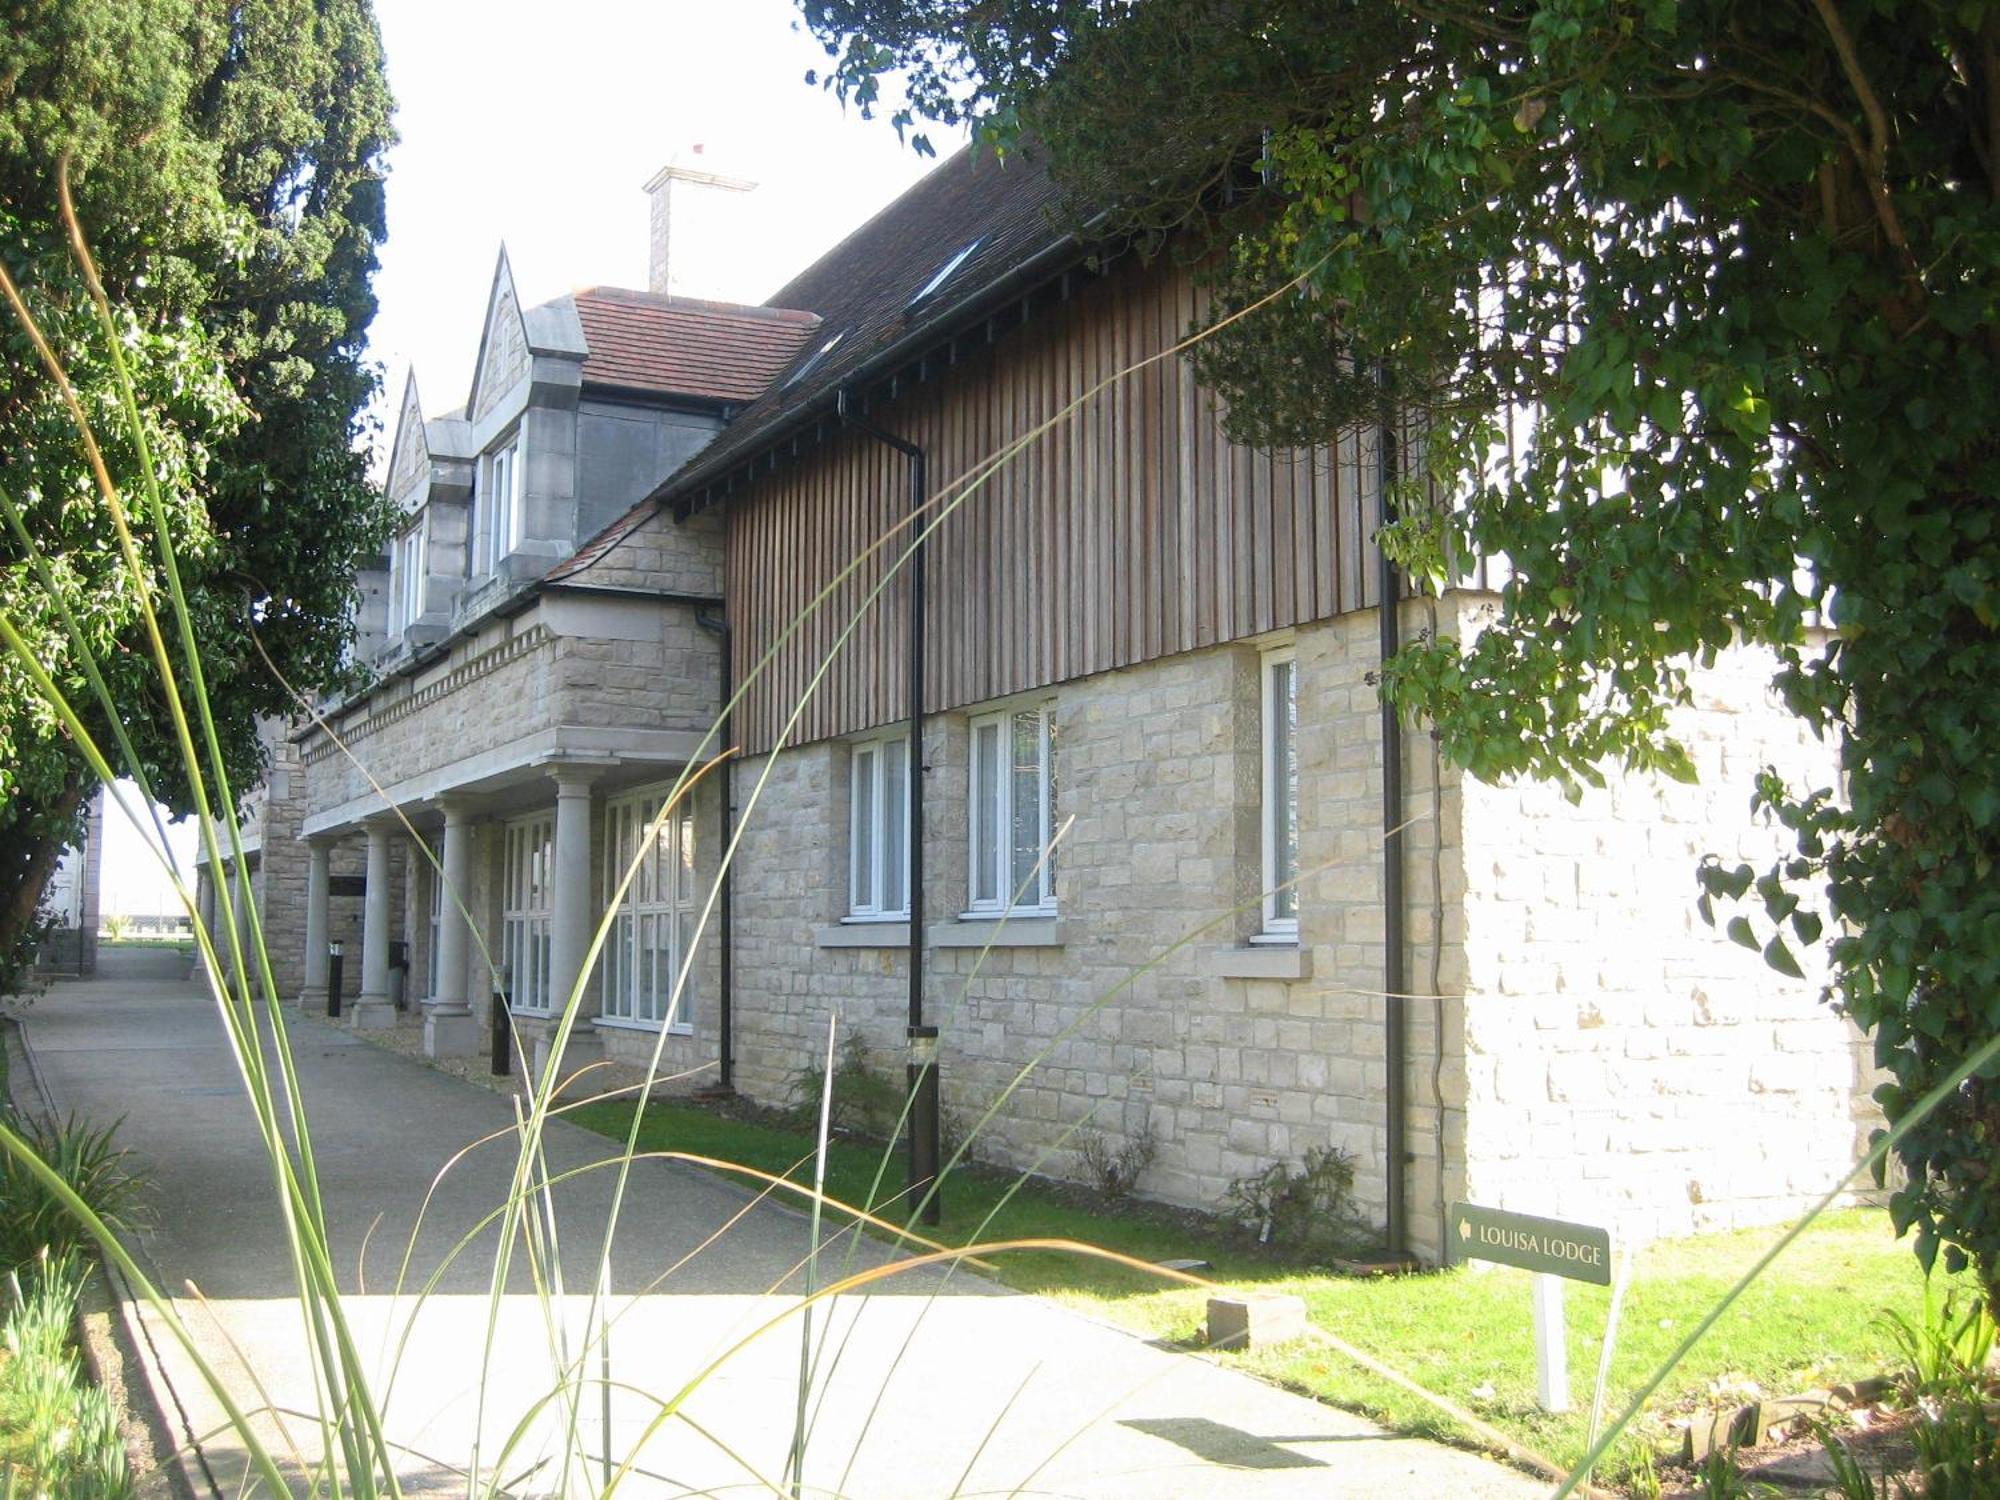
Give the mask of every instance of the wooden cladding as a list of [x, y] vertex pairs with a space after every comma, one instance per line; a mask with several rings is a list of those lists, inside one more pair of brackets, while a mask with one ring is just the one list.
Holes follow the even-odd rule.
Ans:
[[[1196, 292], [1182, 269], [1124, 267], [868, 418], [926, 450], [933, 516], [951, 507], [928, 541], [926, 702], [936, 712], [1373, 606], [1378, 588], [1372, 539], [1378, 459], [1375, 433], [1348, 434], [1322, 450], [1263, 453], [1227, 442], [1214, 396], [1197, 385], [1186, 359], [1172, 354], [1110, 379], [1180, 341], [1196, 314]], [[907, 580], [909, 459], [852, 430], [780, 467], [731, 504], [727, 581], [737, 682], [748, 684], [735, 732], [745, 753], [866, 730], [907, 713]], [[975, 486], [960, 483], [1042, 424], [1052, 424]], [[811, 603], [851, 563], [855, 569], [816, 610]]]

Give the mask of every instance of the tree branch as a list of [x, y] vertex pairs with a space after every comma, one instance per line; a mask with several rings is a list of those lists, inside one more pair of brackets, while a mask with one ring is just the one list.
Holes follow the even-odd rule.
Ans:
[[1853, 40], [1833, 0], [1812, 0], [1827, 31], [1844, 72], [1868, 122], [1870, 143], [1861, 160], [1864, 178], [1886, 237], [1903, 259], [1906, 276], [1920, 295], [1925, 291], [1922, 276], [1887, 185], [1887, 163], [1889, 132], [1887, 115], [1860, 62]]

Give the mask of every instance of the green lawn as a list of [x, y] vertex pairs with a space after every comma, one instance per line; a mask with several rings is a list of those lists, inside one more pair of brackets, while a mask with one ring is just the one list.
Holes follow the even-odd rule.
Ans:
[[[1555, 1418], [1536, 1408], [1528, 1274], [1493, 1267], [1363, 1281], [1307, 1272], [1280, 1263], [1207, 1227], [1136, 1203], [1113, 1213], [1055, 1189], [982, 1170], [959, 1170], [946, 1181], [944, 1225], [925, 1232], [948, 1243], [1028, 1237], [1068, 1237], [1150, 1261], [1184, 1257], [1210, 1260], [1219, 1281], [1299, 1294], [1318, 1324], [1559, 1462], [1573, 1462], [1586, 1448], [1587, 1414], [1610, 1297], [1608, 1289], [1571, 1283], [1568, 1298], [1572, 1383], [1579, 1411]], [[1922, 1306], [1922, 1277], [1906, 1244], [1893, 1240], [1884, 1213], [1851, 1209], [1822, 1218], [1742, 1299], [1667, 1381], [1649, 1409], [1644, 1433], [1659, 1442], [1676, 1413], [1738, 1405], [1750, 1385], [1781, 1395], [1886, 1371], [1893, 1367], [1892, 1346], [1876, 1318], [1884, 1307], [1914, 1315]], [[1636, 1257], [1612, 1371], [1609, 1410], [1614, 1411], [1775, 1238], [1775, 1229], [1757, 1229], [1656, 1244]], [[1194, 1343], [1204, 1320], [1204, 1291], [1162, 1286], [1143, 1274], [1082, 1257], [1039, 1251], [1000, 1259], [993, 1268], [1002, 1280], [1155, 1337]], [[1324, 1346], [1302, 1345], [1224, 1357], [1270, 1378], [1406, 1430], [1462, 1438], [1432, 1407], [1346, 1364]], [[641, 1144], [730, 1160], [810, 1181], [808, 1134], [732, 1119], [690, 1105], [649, 1105]], [[836, 1141], [828, 1165], [829, 1196], [866, 1203], [882, 1152], [876, 1147]], [[600, 1104], [573, 1111], [576, 1122], [621, 1138], [631, 1119], [628, 1104]], [[882, 1177], [890, 1194], [902, 1187], [899, 1157]]]

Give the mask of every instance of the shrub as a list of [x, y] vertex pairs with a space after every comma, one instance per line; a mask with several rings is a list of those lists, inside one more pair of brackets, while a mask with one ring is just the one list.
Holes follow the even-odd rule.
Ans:
[[1223, 1214], [1250, 1231], [1261, 1244], [1295, 1252], [1339, 1254], [1359, 1249], [1374, 1239], [1351, 1200], [1355, 1174], [1353, 1156], [1337, 1147], [1308, 1149], [1297, 1169], [1281, 1162], [1232, 1181], [1223, 1200]]
[[[141, 1185], [130, 1167], [128, 1153], [115, 1144], [116, 1124], [94, 1128], [72, 1116], [58, 1122], [10, 1121], [35, 1153], [101, 1218], [113, 1226], [129, 1223]], [[26, 1264], [44, 1250], [57, 1255], [85, 1245], [89, 1235], [56, 1197], [13, 1156], [0, 1152], [0, 1268]]]
[[1136, 1187], [1138, 1180], [1151, 1166], [1157, 1154], [1157, 1138], [1149, 1122], [1127, 1136], [1123, 1145], [1113, 1149], [1104, 1133], [1086, 1128], [1078, 1132], [1075, 1153], [1085, 1179], [1105, 1198], [1115, 1200], [1126, 1198]]
[[[835, 1132], [885, 1140], [899, 1133], [907, 1091], [903, 1082], [890, 1072], [875, 1065], [859, 1032], [849, 1032], [837, 1052], [829, 1123]], [[825, 1085], [824, 1066], [816, 1057], [792, 1075], [791, 1088], [797, 1120], [808, 1129], [816, 1129]]]
[[78, 1299], [89, 1272], [74, 1249], [41, 1256], [8, 1275], [10, 1300], [0, 1332], [6, 1360], [0, 1366], [0, 1465], [9, 1494], [62, 1497], [66, 1500], [124, 1500], [133, 1493], [124, 1447], [108, 1397], [84, 1379], [71, 1340]]

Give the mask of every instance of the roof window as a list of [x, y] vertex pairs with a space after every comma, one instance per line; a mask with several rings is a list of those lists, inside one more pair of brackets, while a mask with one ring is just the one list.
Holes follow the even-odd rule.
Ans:
[[913, 308], [938, 292], [984, 242], [986, 236], [982, 236], [965, 245], [942, 264], [909, 300], [905, 307]]
[[826, 340], [785, 378], [780, 387], [781, 390], [789, 389], [801, 382], [823, 362], [843, 340], [846, 330], [841, 330]]

